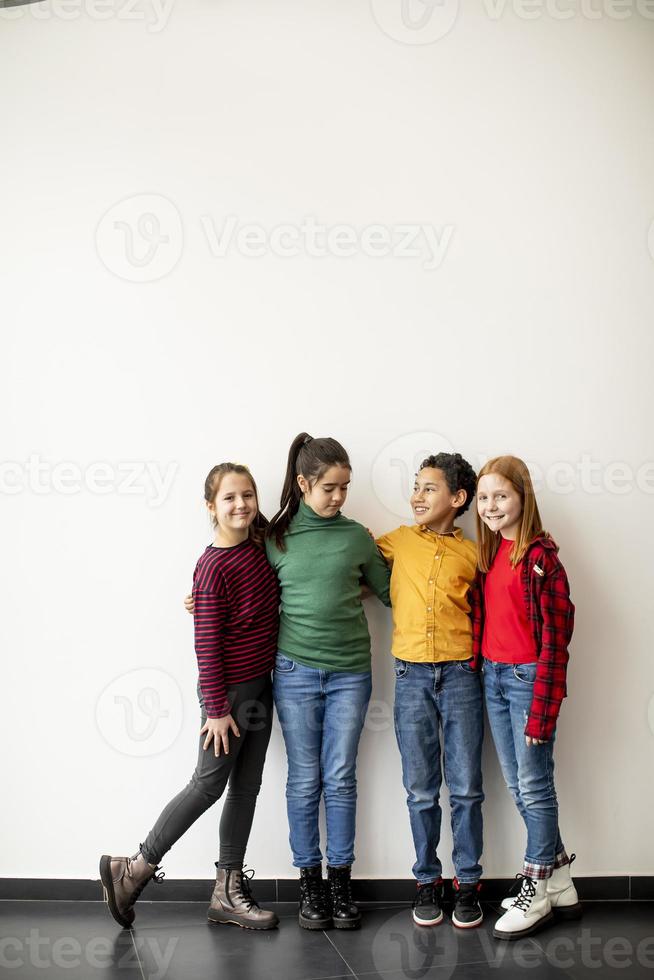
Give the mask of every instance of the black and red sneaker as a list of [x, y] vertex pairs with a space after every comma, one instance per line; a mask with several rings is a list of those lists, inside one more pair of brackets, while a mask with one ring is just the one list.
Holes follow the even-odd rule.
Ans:
[[479, 894], [481, 890], [481, 882], [469, 883], [460, 883], [456, 877], [452, 880], [455, 898], [452, 922], [455, 927], [465, 929], [477, 927], [483, 922], [483, 913], [479, 901]]
[[417, 884], [417, 890], [412, 909], [413, 921], [419, 926], [432, 926], [439, 925], [443, 920], [442, 902], [443, 898], [443, 884], [442, 878], [437, 881]]

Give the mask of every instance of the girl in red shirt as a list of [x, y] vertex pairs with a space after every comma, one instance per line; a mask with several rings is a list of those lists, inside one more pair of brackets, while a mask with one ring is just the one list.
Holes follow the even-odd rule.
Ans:
[[556, 544], [543, 529], [528, 468], [523, 461], [510, 455], [491, 459], [480, 471], [477, 490], [477, 523], [481, 580], [481, 596], [476, 633], [481, 641], [485, 699], [490, 725], [504, 777], [527, 828], [527, 844], [518, 897], [501, 903], [505, 911], [494, 927], [495, 938], [514, 939], [531, 934], [552, 919], [554, 912], [573, 918], [581, 912], [578, 897], [570, 875], [570, 862], [559, 833], [557, 800], [553, 777], [553, 747], [557, 717], [566, 691], [566, 672], [574, 615], [566, 573], [558, 557]]
[[189, 783], [166, 806], [133, 857], [102, 856], [99, 871], [110, 913], [121, 926], [130, 929], [135, 917], [133, 905], [150, 879], [161, 880], [155, 873], [164, 854], [208, 808], [221, 797], [229, 781], [229, 789], [220, 821], [220, 849], [215, 886], [208, 911], [209, 922], [234, 924], [251, 929], [271, 929], [279, 923], [275, 913], [260, 908], [250, 892], [250, 873], [243, 873], [243, 863], [272, 726], [272, 694], [271, 673], [277, 648], [279, 593], [275, 573], [267, 561], [262, 539], [267, 522], [259, 511], [256, 485], [246, 466], [224, 462], [211, 470], [205, 481], [205, 499], [215, 532], [214, 540], [198, 559], [193, 579], [195, 647], [199, 671], [198, 694], [201, 711], [197, 765]]

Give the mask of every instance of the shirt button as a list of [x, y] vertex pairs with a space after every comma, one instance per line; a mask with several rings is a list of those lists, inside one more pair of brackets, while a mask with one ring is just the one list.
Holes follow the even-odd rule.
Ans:
[[430, 579], [429, 582], [429, 584], [433, 584], [434, 580], [432, 579]]
[[432, 635], [431, 632], [428, 632], [427, 635], [430, 639]]
[[428, 612], [432, 611], [432, 607], [427, 607], [427, 611], [430, 611]]

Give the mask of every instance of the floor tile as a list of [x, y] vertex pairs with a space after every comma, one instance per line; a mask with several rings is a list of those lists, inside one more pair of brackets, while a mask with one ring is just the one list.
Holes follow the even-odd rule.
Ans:
[[322, 931], [301, 930], [297, 923], [297, 905], [266, 906], [275, 909], [281, 917], [279, 929], [262, 931], [246, 930], [235, 926], [210, 924], [206, 918], [206, 905], [199, 903], [142, 904], [139, 908], [133, 932], [137, 940], [144, 977], [148, 980], [204, 980], [208, 977], [236, 977], [240, 980], [258, 980], [281, 977], [285, 980], [321, 980], [347, 974], [348, 970], [342, 958]]
[[447, 921], [430, 929], [414, 926], [409, 906], [396, 904], [363, 906], [364, 918], [361, 930], [315, 932], [298, 929], [296, 903], [273, 906], [281, 918], [279, 930], [258, 932], [207, 923], [205, 902], [177, 903], [139, 901], [134, 930], [121, 930], [101, 902], [0, 901], [0, 974], [26, 980], [43, 977], [53, 980], [202, 980], [213, 977], [236, 977], [240, 980], [352, 980], [483, 980], [495, 974], [505, 980], [613, 980], [654, 980], [654, 904], [650, 902], [587, 902], [582, 920], [554, 923], [532, 937], [513, 943], [495, 941], [491, 933], [499, 911], [485, 904], [485, 920], [480, 928], [468, 931], [454, 930], [449, 920], [450, 907], [446, 907]]
[[582, 919], [567, 922], [558, 920], [535, 936], [534, 941], [543, 951], [548, 961], [575, 979], [600, 976], [602, 979], [619, 976], [637, 980], [643, 977], [654, 979], [654, 907], [651, 902], [635, 902], [597, 903], [585, 903]]
[[0, 903], [0, 975], [23, 980], [32, 980], [36, 977], [45, 977], [49, 980], [107, 980], [141, 980], [142, 974], [132, 936], [117, 926], [101, 902], [76, 903], [68, 902], [41, 902], [20, 901]]
[[478, 963], [487, 970], [505, 969], [513, 964], [521, 965], [526, 958], [531, 966], [536, 963], [547, 964], [546, 955], [529, 938], [515, 943], [498, 943], [492, 936], [492, 929], [497, 916], [491, 909], [485, 909], [485, 920], [481, 927], [469, 930], [454, 929], [447, 913], [443, 924], [433, 927], [420, 927], [413, 923], [410, 906], [364, 909], [364, 921], [359, 931], [334, 930], [328, 935], [356, 976], [382, 975], [388, 980], [386, 974], [422, 978], [433, 970], [438, 970], [441, 977], [447, 970], [451, 976], [457, 967], [467, 964]]

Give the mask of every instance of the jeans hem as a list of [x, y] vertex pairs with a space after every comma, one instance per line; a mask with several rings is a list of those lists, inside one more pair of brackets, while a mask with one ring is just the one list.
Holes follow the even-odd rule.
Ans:
[[299, 870], [304, 868], [308, 868], [320, 866], [322, 867], [323, 861], [322, 856], [317, 859], [312, 861], [301, 862], [294, 860], [293, 863], [293, 867]]

